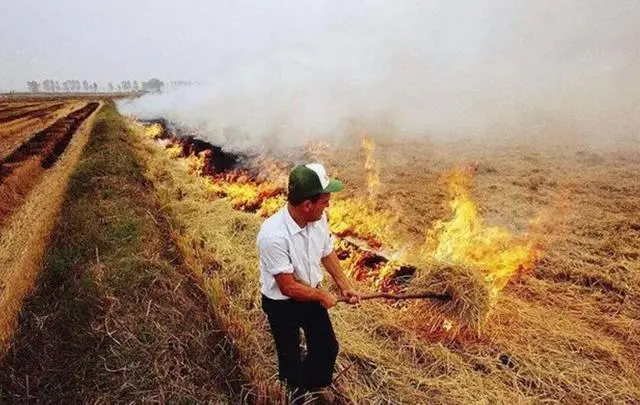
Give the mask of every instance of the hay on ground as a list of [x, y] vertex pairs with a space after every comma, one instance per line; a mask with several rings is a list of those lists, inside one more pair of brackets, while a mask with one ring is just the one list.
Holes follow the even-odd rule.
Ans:
[[426, 271], [418, 271], [415, 277], [411, 282], [407, 291], [411, 293], [426, 292], [449, 295], [452, 299], [448, 301], [438, 300], [431, 300], [431, 307], [448, 319], [454, 319], [473, 329], [480, 329], [489, 312], [491, 306], [490, 291], [480, 272], [470, 267], [437, 262], [429, 263]]

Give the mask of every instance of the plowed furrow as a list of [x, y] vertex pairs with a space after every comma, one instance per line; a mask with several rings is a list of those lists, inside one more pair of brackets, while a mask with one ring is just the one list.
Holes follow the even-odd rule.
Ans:
[[52, 105], [41, 108], [35, 109], [29, 109], [25, 111], [21, 110], [2, 113], [0, 113], [0, 124], [12, 122], [26, 117], [35, 118], [39, 118], [43, 117], [56, 110], [62, 107], [65, 103], [57, 103]]
[[99, 103], [94, 102], [88, 104], [84, 107], [71, 113], [37, 134], [1, 162], [0, 168], [0, 224], [18, 206], [31, 189], [38, 181], [43, 171], [51, 167], [64, 151], [71, 140], [75, 132], [84, 120], [98, 107]]

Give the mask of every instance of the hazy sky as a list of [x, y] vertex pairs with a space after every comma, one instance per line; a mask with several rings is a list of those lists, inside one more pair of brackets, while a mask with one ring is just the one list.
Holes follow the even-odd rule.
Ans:
[[[179, 79], [206, 80], [222, 71], [228, 71], [246, 63], [269, 57], [278, 51], [313, 46], [318, 37], [334, 30], [348, 29], [352, 18], [360, 19], [359, 24], [377, 24], [376, 19], [384, 18], [386, 11], [376, 2], [343, 4], [326, 1], [228, 1], [186, 0], [180, 1], [154, 0], [113, 0], [109, 1], [65, 0], [57, 1], [33, 0], [5, 1], [0, 2], [0, 87], [23, 87], [26, 80], [51, 78], [60, 79], [76, 77], [104, 81], [157, 76], [166, 80]], [[379, 9], [369, 16], [369, 8]]]
[[295, 134], [332, 132], [350, 122], [386, 122], [405, 130], [448, 133], [486, 132], [497, 126], [522, 130], [546, 130], [550, 125], [572, 131], [638, 134], [640, 98], [640, 0], [583, 0], [315, 1], [165, 1], [118, 0], [4, 1], [0, 5], [0, 88], [24, 89], [26, 79], [92, 79], [103, 85], [125, 79], [144, 79], [155, 76], [163, 80], [186, 79], [207, 82], [206, 87], [156, 98], [144, 98], [133, 108], [150, 110], [208, 128], [212, 134], [231, 127], [250, 134]]

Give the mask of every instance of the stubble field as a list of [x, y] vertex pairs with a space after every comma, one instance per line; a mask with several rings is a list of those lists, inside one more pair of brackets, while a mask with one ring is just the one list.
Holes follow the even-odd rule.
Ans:
[[[333, 198], [329, 214], [335, 234], [369, 242], [368, 253], [390, 258], [389, 269], [362, 260], [361, 252], [342, 255], [344, 266], [363, 292], [391, 288], [401, 264], [412, 264], [420, 271], [428, 271], [432, 260], [476, 266], [493, 291], [491, 309], [479, 328], [467, 328], [438, 314], [438, 308], [421, 302], [366, 302], [357, 307], [338, 306], [331, 311], [341, 348], [335, 385], [342, 403], [640, 403], [640, 335], [640, 269], [638, 265], [640, 226], [639, 144], [632, 139], [623, 145], [602, 147], [574, 141], [554, 139], [534, 142], [485, 140], [458, 142], [428, 141], [371, 136], [367, 145], [358, 134], [331, 146], [319, 142], [289, 156], [290, 161], [251, 160], [247, 171], [211, 169], [220, 156], [163, 134], [162, 127], [132, 123], [151, 182], [173, 222], [173, 236], [192, 270], [199, 275], [224, 328], [234, 340], [243, 373], [251, 383], [245, 395], [254, 402], [271, 402], [280, 397], [273, 348], [259, 301], [255, 236], [262, 219], [283, 203], [282, 177], [291, 162], [318, 158], [347, 183], [347, 190]], [[505, 253], [522, 252], [520, 259], [504, 264]], [[514, 267], [505, 277], [507, 264]]]

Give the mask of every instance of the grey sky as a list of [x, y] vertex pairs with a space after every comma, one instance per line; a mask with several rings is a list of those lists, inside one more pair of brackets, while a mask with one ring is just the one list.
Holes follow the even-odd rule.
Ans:
[[56, 79], [87, 78], [103, 81], [157, 76], [166, 80], [177, 79], [208, 80], [214, 74], [269, 55], [278, 49], [305, 45], [305, 41], [320, 34], [341, 17], [341, 10], [323, 2], [282, 2], [238, 1], [220, 2], [200, 0], [170, 1], [113, 0], [107, 2], [68, 0], [53, 2], [38, 0], [4, 1], [0, 4], [0, 86], [5, 87], [23, 87], [26, 80], [52, 78]]
[[640, 97], [640, 2], [636, 0], [562, 0], [336, 1], [144, 1], [136, 0], [99, 2], [72, 0], [53, 2], [32, 0], [15, 2], [4, 0], [0, 7], [0, 87], [24, 88], [25, 80], [84, 78], [100, 82], [158, 77], [164, 80], [187, 79], [207, 82], [206, 87], [139, 100], [131, 109], [165, 115], [206, 129], [214, 139], [231, 126], [258, 140], [275, 133], [285, 136], [315, 136], [344, 129], [345, 123], [390, 123], [403, 131], [449, 134], [516, 130], [520, 133], [559, 130], [580, 133], [585, 131], [638, 136]]

